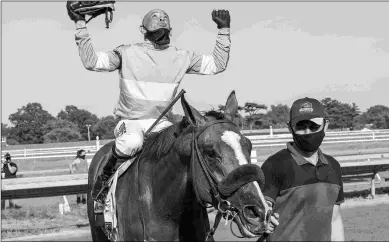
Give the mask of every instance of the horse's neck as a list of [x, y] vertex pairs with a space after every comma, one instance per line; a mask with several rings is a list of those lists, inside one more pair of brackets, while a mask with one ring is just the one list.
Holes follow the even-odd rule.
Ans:
[[176, 225], [182, 241], [192, 240], [204, 241], [205, 235], [209, 228], [209, 223], [206, 209], [200, 206], [196, 199], [192, 185], [188, 182], [190, 169], [189, 166], [189, 160], [183, 162], [178, 160], [174, 153], [157, 163], [153, 173], [153, 207], [154, 205], [156, 215], [160, 218], [174, 221]]
[[179, 160], [173, 152], [171, 154], [159, 161], [158, 161], [153, 170], [152, 179], [152, 185], [153, 203], [157, 209], [162, 207], [165, 209], [157, 211], [159, 216], [167, 217], [171, 217], [175, 220], [179, 219], [180, 214], [183, 212], [185, 206], [189, 205], [191, 203], [190, 192], [190, 186], [188, 183], [189, 166]]
[[199, 205], [199, 204], [195, 198], [193, 198], [191, 206], [186, 209], [181, 217], [181, 222], [179, 227], [180, 241], [204, 241], [208, 232], [210, 228], [207, 210]]

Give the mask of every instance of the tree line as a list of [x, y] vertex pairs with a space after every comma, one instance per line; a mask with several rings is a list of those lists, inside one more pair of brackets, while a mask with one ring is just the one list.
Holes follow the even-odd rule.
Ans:
[[[1, 128], [2, 136], [6, 136], [8, 145], [68, 142], [88, 140], [88, 125], [89, 129], [90, 140], [94, 140], [98, 135], [100, 139], [114, 139], [113, 131], [116, 125], [119, 120], [111, 115], [99, 118], [94, 114], [85, 109], [81, 109], [73, 105], [68, 105], [55, 116], [52, 115], [42, 107], [41, 103], [33, 102], [21, 107], [14, 113], [9, 116], [10, 126], [2, 123]], [[355, 103], [350, 104], [341, 102], [335, 99], [330, 98], [326, 98], [321, 101], [325, 108], [326, 114], [330, 121], [329, 129], [334, 130], [357, 130], [367, 127], [375, 129], [389, 129], [389, 107], [382, 105], [376, 105], [371, 107], [364, 112], [361, 112]], [[237, 125], [243, 129], [256, 129], [279, 128], [286, 128], [289, 120], [289, 115], [290, 107], [284, 104], [272, 105], [268, 108], [266, 105], [253, 102], [246, 102], [243, 106], [239, 106], [239, 111], [234, 120]], [[182, 120], [182, 115], [171, 113], [167, 118], [174, 123]], [[225, 107], [219, 104], [215, 111], [223, 111]]]

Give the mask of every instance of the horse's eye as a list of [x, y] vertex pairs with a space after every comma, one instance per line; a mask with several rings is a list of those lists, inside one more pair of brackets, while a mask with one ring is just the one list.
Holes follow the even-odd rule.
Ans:
[[217, 156], [218, 156], [216, 151], [214, 145], [210, 144], [206, 144], [204, 148], [205, 148], [204, 150], [206, 155], [211, 158], [217, 158]]
[[206, 153], [210, 158], [216, 158], [217, 156], [217, 154], [215, 150], [207, 150]]

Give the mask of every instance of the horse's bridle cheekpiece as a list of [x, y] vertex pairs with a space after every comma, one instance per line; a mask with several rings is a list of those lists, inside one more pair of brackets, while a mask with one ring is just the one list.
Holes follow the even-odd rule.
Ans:
[[[226, 220], [226, 226], [228, 221], [238, 214], [238, 210], [233, 206], [231, 204], [228, 200], [221, 198], [220, 193], [218, 187], [218, 182], [209, 167], [205, 161], [203, 156], [200, 151], [198, 145], [198, 137], [209, 127], [216, 124], [225, 123], [232, 123], [229, 121], [221, 120], [217, 120], [209, 123], [205, 126], [194, 126], [192, 136], [193, 137], [192, 144], [191, 171], [192, 169], [192, 179], [194, 179], [194, 164], [196, 161], [196, 156], [201, 167], [206, 177], [211, 190], [212, 194], [218, 203], [217, 208], [218, 209], [217, 214], [215, 218], [214, 225], [209, 232], [206, 238], [206, 242], [213, 236], [219, 224], [222, 217]], [[194, 183], [193, 187], [198, 201], [203, 207], [207, 207], [206, 206], [199, 196], [197, 186]]]

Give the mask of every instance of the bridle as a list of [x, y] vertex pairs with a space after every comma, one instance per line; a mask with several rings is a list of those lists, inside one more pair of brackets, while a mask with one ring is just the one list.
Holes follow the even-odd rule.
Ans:
[[[192, 179], [195, 180], [195, 168], [194, 170], [196, 159], [199, 163], [205, 176], [211, 191], [211, 195], [217, 202], [217, 208], [218, 210], [215, 219], [214, 225], [208, 233], [206, 240], [207, 241], [213, 236], [219, 224], [222, 217], [226, 218], [226, 223], [229, 219], [233, 219], [240, 211], [232, 205], [228, 200], [222, 198], [218, 188], [218, 182], [216, 178], [213, 174], [199, 149], [198, 143], [198, 139], [201, 134], [208, 128], [216, 124], [225, 123], [233, 123], [225, 120], [216, 120], [211, 122], [204, 126], [193, 126], [192, 137], [192, 146], [191, 165]], [[193, 185], [197, 200], [202, 207], [207, 207], [200, 197], [198, 189], [194, 180]]]
[[[226, 226], [229, 220], [233, 220], [241, 211], [228, 201], [228, 199], [223, 199], [219, 190], [218, 187], [219, 182], [213, 174], [199, 149], [198, 143], [198, 139], [201, 134], [207, 129], [215, 124], [228, 123], [235, 125], [231, 122], [226, 120], [216, 120], [210, 122], [203, 126], [193, 126], [192, 137], [192, 146], [191, 165], [192, 179], [195, 179], [195, 170], [194, 168], [196, 160], [198, 160], [210, 188], [211, 195], [217, 202], [217, 212], [213, 226], [210, 230], [207, 235], [206, 240], [207, 242], [213, 236], [220, 222], [222, 217], [226, 220]], [[193, 180], [193, 187], [195, 191], [196, 197], [200, 205], [207, 208], [206, 204], [202, 200], [199, 195], [198, 188]], [[264, 241], [268, 235], [264, 233], [257, 241]], [[237, 238], [244, 238], [244, 237], [236, 235], [232, 229], [232, 221], [229, 226], [231, 231]], [[266, 219], [269, 220], [272, 212], [270, 209], [266, 215]]]

